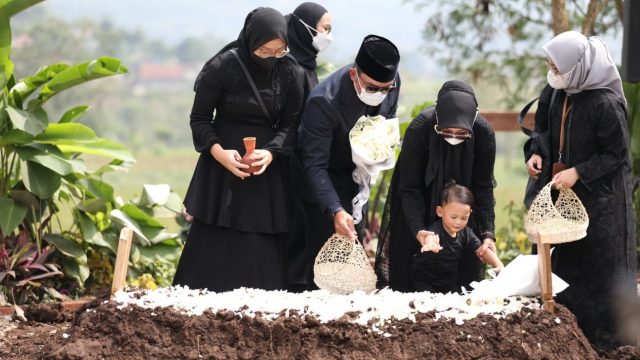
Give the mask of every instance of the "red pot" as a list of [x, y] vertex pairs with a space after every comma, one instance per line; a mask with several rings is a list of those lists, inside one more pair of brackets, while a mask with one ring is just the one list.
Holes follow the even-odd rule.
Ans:
[[[240, 162], [247, 165], [251, 165], [252, 162], [255, 162], [255, 160], [251, 160], [250, 157], [255, 150], [256, 142], [256, 137], [244, 137], [243, 141], [245, 148], [245, 153], [242, 158]], [[240, 169], [243, 171], [251, 174], [261, 169], [258, 167], [250, 166], [248, 169]]]

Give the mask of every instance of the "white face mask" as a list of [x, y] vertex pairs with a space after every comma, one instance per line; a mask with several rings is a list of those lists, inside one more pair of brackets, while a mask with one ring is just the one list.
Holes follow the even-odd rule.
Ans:
[[563, 76], [555, 74], [552, 70], [549, 70], [547, 74], [547, 80], [550, 86], [555, 89], [563, 89], [567, 88], [568, 85]]
[[444, 140], [448, 142], [448, 143], [452, 145], [456, 145], [460, 144], [464, 142], [464, 139], [456, 138], [445, 138]]
[[[380, 91], [374, 93], [370, 93], [366, 92], [364, 87], [360, 81], [359, 76], [357, 76], [357, 80], [359, 84], [361, 89], [360, 93], [356, 92], [358, 97], [361, 101], [367, 105], [372, 106], [379, 106], [388, 94], [386, 94]], [[354, 83], [354, 88], [356, 88], [355, 85]]]
[[568, 82], [573, 72], [573, 68], [571, 71], [565, 74], [559, 75], [555, 74], [555, 72], [551, 70], [548, 71], [547, 76], [547, 80], [550, 86], [555, 89], [565, 89], [569, 86]]
[[[312, 37], [312, 44], [316, 50], [320, 52], [325, 50], [333, 41], [333, 37], [331, 33], [327, 32], [319, 32], [317, 29], [313, 28], [300, 19], [299, 21], [305, 26]], [[316, 35], [313, 35], [312, 31], [316, 33]]]
[[332, 42], [333, 41], [333, 37], [331, 33], [323, 32], [318, 32], [316, 36], [313, 36], [312, 45], [320, 52], [324, 51]]

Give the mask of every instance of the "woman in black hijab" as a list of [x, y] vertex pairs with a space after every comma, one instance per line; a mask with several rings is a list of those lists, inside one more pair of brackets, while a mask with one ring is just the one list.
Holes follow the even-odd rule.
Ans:
[[[196, 80], [194, 104], [190, 116], [194, 145], [200, 156], [184, 201], [185, 207], [194, 218], [174, 279], [174, 284], [220, 292], [242, 287], [260, 288], [270, 290], [284, 288], [283, 257], [281, 239], [288, 230], [281, 158], [287, 138], [296, 131], [303, 98], [302, 80], [293, 60], [287, 58], [287, 30], [285, 17], [272, 8], [259, 8], [249, 13], [237, 40], [228, 45], [207, 63]], [[256, 148], [250, 161], [259, 171], [249, 174], [249, 166], [240, 163], [244, 137], [256, 137]]]
[[[296, 60], [303, 77], [304, 99], [306, 99], [310, 92], [318, 83], [317, 66], [316, 59], [318, 52], [323, 50], [332, 42], [331, 27], [331, 17], [325, 8], [318, 4], [311, 2], [306, 2], [299, 5], [292, 14], [286, 15], [290, 54]], [[291, 198], [289, 232], [285, 246], [286, 258], [287, 290], [294, 292], [299, 292], [307, 289], [307, 250], [306, 227], [300, 195], [300, 191], [307, 191], [308, 187], [305, 183], [299, 158], [291, 155], [289, 167], [290, 174], [288, 178]]]
[[[478, 252], [479, 257], [490, 247], [495, 252], [494, 237], [494, 198], [493, 191], [495, 184], [493, 173], [495, 158], [495, 133], [488, 123], [478, 112], [478, 105], [472, 88], [466, 82], [454, 80], [445, 83], [438, 94], [437, 104], [422, 111], [411, 123], [406, 131], [389, 190], [381, 227], [375, 265], [380, 286], [388, 286], [397, 291], [414, 291], [410, 285], [409, 268], [411, 256], [419, 251], [429, 233], [425, 229], [437, 220], [436, 209], [445, 185], [450, 180], [471, 189], [477, 201], [469, 225], [477, 236], [485, 240]], [[480, 279], [481, 264], [476, 256], [470, 256], [460, 264], [458, 286], [466, 286], [472, 281]]]
[[304, 86], [305, 100], [309, 93], [319, 82], [316, 70], [317, 66], [316, 58], [319, 52], [327, 48], [333, 40], [331, 32], [331, 17], [327, 10], [322, 6], [313, 2], [306, 2], [301, 4], [295, 9], [293, 13], [286, 16], [289, 41], [290, 54], [295, 58], [304, 74]]

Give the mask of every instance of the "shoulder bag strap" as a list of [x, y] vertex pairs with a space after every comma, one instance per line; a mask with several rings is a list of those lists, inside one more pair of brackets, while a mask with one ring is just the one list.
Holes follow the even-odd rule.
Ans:
[[560, 132], [559, 156], [558, 161], [559, 162], [563, 161], [562, 160], [562, 155], [564, 144], [565, 138], [564, 140], [565, 122], [568, 113], [570, 109], [568, 105], [568, 96], [565, 96], [562, 113]]
[[518, 123], [521, 128], [521, 129], [526, 135], [530, 137], [534, 135], [535, 131], [533, 131], [524, 126], [524, 120], [531, 107], [539, 98], [540, 97], [536, 97], [524, 106], [518, 115], [517, 119]]
[[239, 63], [253, 91], [264, 114], [269, 122], [273, 124], [271, 118], [267, 109], [260, 94], [257, 89], [244, 63], [239, 56], [235, 50], [236, 49], [232, 49], [231, 52], [235, 57]]

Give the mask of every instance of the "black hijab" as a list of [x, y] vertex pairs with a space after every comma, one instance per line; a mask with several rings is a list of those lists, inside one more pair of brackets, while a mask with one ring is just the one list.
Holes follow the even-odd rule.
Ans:
[[[436, 218], [435, 208], [439, 203], [445, 185], [449, 180], [454, 179], [459, 184], [467, 187], [471, 187], [474, 157], [474, 137], [467, 139], [462, 143], [457, 145], [451, 145], [431, 127], [427, 127], [425, 136], [429, 147], [428, 159], [424, 179], [426, 188], [431, 187], [431, 204], [427, 204], [428, 208], [431, 213], [431, 218]], [[439, 92], [436, 106], [423, 111], [423, 115], [428, 118], [435, 118], [431, 122], [438, 125], [438, 130], [445, 128], [459, 128], [472, 131], [477, 113], [478, 107], [474, 92], [470, 85], [462, 81], [454, 80], [445, 83]]]
[[248, 64], [252, 63], [258, 66], [257, 60], [253, 54], [256, 49], [268, 42], [278, 38], [283, 40], [286, 44], [288, 41], [286, 20], [282, 14], [274, 9], [266, 7], [259, 7], [250, 12], [245, 19], [244, 25], [237, 39], [227, 44], [210, 59], [205, 64], [196, 79], [194, 86], [194, 91], [196, 90], [201, 79], [206, 70], [210, 65], [213, 59], [231, 49], [236, 49], [241, 58]]
[[316, 3], [310, 2], [304, 2], [297, 7], [292, 14], [286, 16], [289, 41], [289, 47], [291, 55], [297, 60], [300, 65], [309, 70], [315, 70], [317, 66], [316, 60], [318, 51], [312, 44], [314, 32], [308, 29], [302, 22], [315, 29], [322, 16], [328, 12], [324, 7]]

